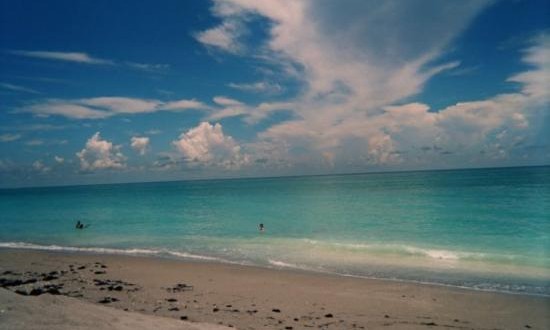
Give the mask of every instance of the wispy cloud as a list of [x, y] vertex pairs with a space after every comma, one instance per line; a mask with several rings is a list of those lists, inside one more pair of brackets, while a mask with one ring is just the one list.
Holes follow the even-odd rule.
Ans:
[[121, 97], [98, 97], [94, 98], [90, 98], [70, 100], [52, 99], [42, 100], [17, 109], [13, 113], [31, 113], [39, 117], [60, 116], [72, 119], [103, 119], [117, 115], [126, 114], [126, 115], [144, 113], [151, 113], [161, 111], [182, 111], [190, 109], [206, 109], [209, 107], [197, 100], [181, 100], [166, 102], [153, 99], [144, 99]]
[[30, 146], [40, 146], [44, 145], [44, 141], [40, 139], [32, 139], [34, 140], [30, 140], [26, 142], [25, 141], [25, 145]]
[[35, 94], [41, 94], [41, 93], [33, 89], [21, 86], [8, 83], [0, 83], [0, 87], [4, 88], [4, 89], [16, 92], [21, 92]]
[[66, 84], [70, 82], [68, 81], [63, 79], [46, 77], [42, 77], [36, 76], [38, 77], [28, 76], [23, 76], [17, 75], [12, 77], [23, 80], [32, 81], [42, 82], [60, 84]]
[[8, 53], [20, 56], [49, 60], [69, 62], [93, 65], [114, 66], [120, 66], [138, 70], [158, 73], [161, 72], [166, 72], [171, 66], [167, 64], [159, 64], [143, 63], [128, 61], [118, 61], [110, 59], [105, 59], [96, 57], [84, 52], [71, 52], [49, 51], [37, 51], [17, 50], [13, 50]]
[[[254, 1], [242, 0], [214, 0], [213, 14], [222, 20], [218, 26], [204, 32], [223, 37], [219, 43], [202, 40], [206, 44], [235, 54], [235, 44], [241, 51], [236, 54], [270, 60], [269, 66], [277, 65], [303, 86], [298, 96], [292, 99], [293, 119], [275, 125], [260, 133], [253, 147], [257, 154], [275, 154], [311, 162], [317, 159], [336, 166], [398, 164], [406, 159], [408, 166], [428, 160], [406, 152], [435, 144], [447, 159], [454, 156], [458, 162], [468, 159], [474, 162], [480, 157], [504, 157], [518, 144], [535, 140], [543, 121], [543, 109], [548, 107], [548, 63], [548, 43], [540, 40], [525, 53], [524, 61], [535, 69], [511, 77], [508, 81], [522, 84], [521, 93], [502, 94], [483, 100], [462, 103], [436, 111], [421, 103], [404, 103], [422, 91], [427, 81], [441, 72], [460, 73], [460, 61], [441, 62], [441, 57], [452, 42], [467, 28], [474, 18], [493, 2], [489, 1], [463, 1], [459, 2], [431, 1], [426, 11], [426, 1], [375, 1], [343, 0], [338, 2], [277, 0]], [[269, 21], [268, 38], [255, 49], [253, 44], [244, 45], [241, 31], [226, 28], [239, 21], [239, 28], [245, 31], [252, 15]], [[211, 113], [211, 120], [235, 115], [248, 116], [255, 111], [253, 106], [238, 101], [230, 102], [226, 99], [213, 100], [222, 109]], [[254, 86], [234, 84], [229, 87], [253, 90]], [[288, 150], [305, 150], [298, 158]]]
[[125, 62], [125, 65], [131, 68], [144, 71], [157, 73], [161, 73], [166, 72], [170, 69], [170, 65], [166, 64], [153, 64], [143, 63], [129, 62]]
[[249, 105], [237, 100], [222, 96], [217, 96], [213, 98], [213, 102], [218, 106], [211, 109], [210, 114], [206, 120], [219, 120], [225, 118], [240, 116], [244, 116], [244, 121], [249, 124], [254, 124], [265, 118], [273, 112], [280, 110], [287, 110], [292, 109], [294, 103], [288, 102], [264, 102], [257, 105]]
[[146, 131], [145, 134], [150, 135], [157, 135], [162, 133], [162, 130], [156, 129], [153, 129]]
[[24, 125], [23, 125], [0, 126], [0, 130], [3, 131], [43, 131], [62, 130], [68, 128], [74, 128], [74, 126], [63, 125], [41, 124], [26, 124]]
[[1, 134], [0, 137], [0, 142], [10, 142], [15, 141], [21, 138], [23, 136], [20, 134], [12, 134], [9, 133], [5, 134]]
[[226, 20], [220, 25], [196, 34], [195, 35], [195, 39], [206, 46], [216, 48], [228, 52], [237, 54], [243, 50], [243, 45], [237, 40], [244, 32], [243, 25], [237, 20]]
[[228, 86], [235, 89], [250, 92], [261, 93], [276, 94], [282, 92], [283, 88], [280, 84], [263, 81], [259, 81], [252, 83], [229, 83]]
[[83, 52], [69, 52], [47, 51], [34, 51], [18, 50], [14, 50], [9, 53], [16, 55], [27, 57], [44, 59], [51, 60], [71, 62], [82, 63], [86, 64], [99, 65], [114, 65], [113, 61], [105, 59], [97, 58]]

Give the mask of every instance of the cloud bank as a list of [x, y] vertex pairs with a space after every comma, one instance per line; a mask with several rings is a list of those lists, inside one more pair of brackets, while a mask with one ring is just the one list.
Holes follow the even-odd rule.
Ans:
[[[341, 168], [364, 169], [370, 167], [406, 164], [410, 167], [421, 166], [473, 166], [509, 157], [512, 152], [518, 158], [530, 156], [519, 150], [537, 143], [548, 104], [548, 37], [538, 37], [522, 58], [532, 69], [509, 78], [507, 82], [519, 84], [520, 90], [516, 93], [501, 94], [485, 100], [464, 102], [442, 109], [431, 109], [428, 104], [406, 102], [421, 92], [427, 80], [442, 72], [460, 67], [460, 61], [438, 62], [445, 50], [492, 1], [446, 1], [281, 1], [215, 0], [211, 12], [221, 20], [220, 25], [206, 31], [213, 31], [230, 22], [239, 22], [243, 31], [253, 15], [270, 21], [269, 38], [257, 50], [240, 46], [242, 56], [258, 56], [271, 59], [269, 65], [276, 65], [290, 76], [301, 81], [305, 89], [289, 103], [295, 118], [275, 125], [258, 134], [258, 140], [254, 145], [256, 154], [265, 154], [265, 149], [276, 150], [291, 163], [320, 163]], [[209, 118], [216, 119], [254, 113], [253, 108], [241, 102], [216, 102], [226, 107]], [[239, 45], [242, 41], [239, 32], [225, 35], [234, 39], [226, 44]], [[209, 47], [217, 46], [221, 51], [228, 50], [225, 46], [209, 43]]]

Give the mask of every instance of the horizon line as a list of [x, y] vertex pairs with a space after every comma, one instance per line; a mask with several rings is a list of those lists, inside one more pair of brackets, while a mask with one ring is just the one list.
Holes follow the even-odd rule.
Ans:
[[305, 174], [270, 176], [252, 176], [230, 177], [196, 178], [173, 180], [136, 181], [119, 182], [79, 184], [42, 185], [34, 186], [4, 187], [0, 187], [0, 191], [5, 190], [33, 189], [38, 188], [67, 188], [74, 187], [97, 186], [135, 184], [158, 183], [192, 182], [209, 181], [231, 181], [238, 180], [271, 179], [293, 178], [306, 177], [340, 176], [347, 176], [373, 174], [403, 173], [426, 172], [462, 171], [471, 170], [482, 170], [524, 168], [539, 167], [550, 167], [550, 164], [545, 164], [543, 165], [528, 165], [506, 166], [471, 167], [455, 168], [416, 169], [414, 170], [381, 170], [357, 172], [335, 173]]

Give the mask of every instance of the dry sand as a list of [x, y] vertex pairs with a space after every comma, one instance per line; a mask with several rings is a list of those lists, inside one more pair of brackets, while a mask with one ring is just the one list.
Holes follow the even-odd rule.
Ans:
[[[185, 319], [198, 327], [207, 327], [204, 323], [217, 324], [244, 329], [355, 329], [422, 329], [431, 328], [472, 329], [550, 329], [550, 298], [485, 292], [438, 286], [379, 280], [372, 280], [232, 265], [189, 262], [156, 258], [47, 252], [0, 249], [0, 283], [5, 289], [21, 293], [17, 296], [4, 292], [0, 296], [0, 329], [63, 329], [61, 323], [72, 329], [145, 329], [149, 328], [166, 329], [173, 327], [190, 330], [190, 323], [179, 320]], [[44, 317], [57, 326], [42, 326]]]
[[197, 324], [165, 317], [154, 316], [132, 312], [122, 312], [117, 309], [102, 306], [60, 295], [45, 294], [35, 297], [26, 297], [4, 289], [0, 289], [0, 329], [24, 329], [29, 330], [40, 329], [73, 330], [84, 329], [107, 330], [113, 329], [130, 330], [164, 329], [169, 330], [216, 330], [231, 329], [227, 327], [208, 324]]

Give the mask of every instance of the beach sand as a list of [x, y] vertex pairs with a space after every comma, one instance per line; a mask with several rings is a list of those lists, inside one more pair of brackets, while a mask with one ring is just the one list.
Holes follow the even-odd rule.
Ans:
[[383, 280], [365, 279], [235, 265], [183, 261], [158, 258], [0, 249], [0, 285], [5, 288], [0, 294], [0, 329], [216, 329], [218, 325], [242, 329], [380, 329], [422, 329], [431, 328], [472, 329], [550, 329], [550, 298], [478, 291], [448, 287]]

